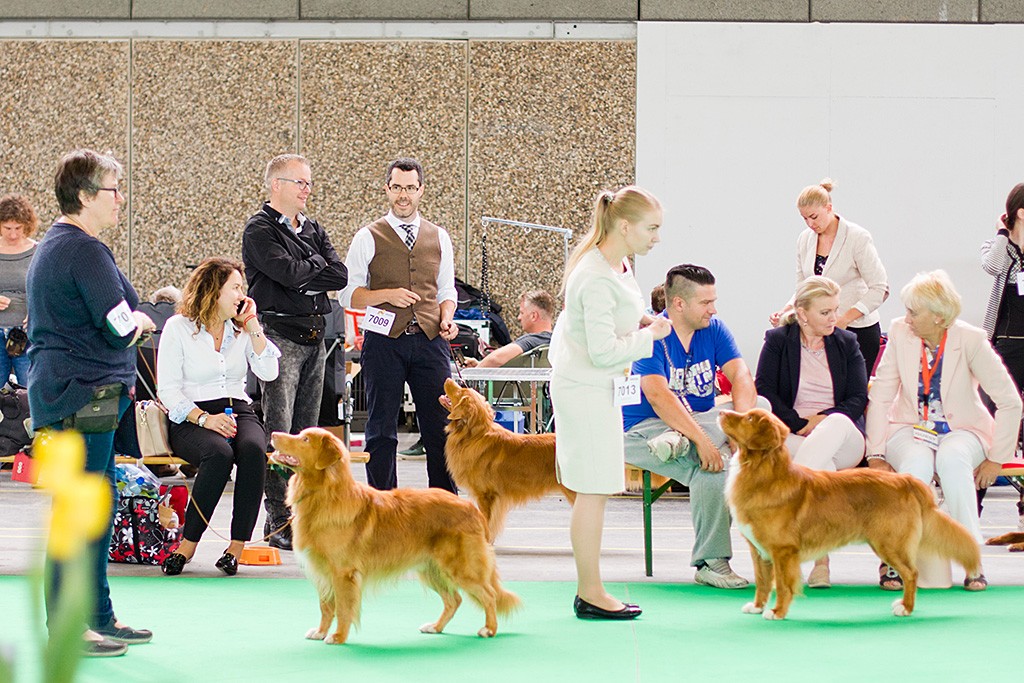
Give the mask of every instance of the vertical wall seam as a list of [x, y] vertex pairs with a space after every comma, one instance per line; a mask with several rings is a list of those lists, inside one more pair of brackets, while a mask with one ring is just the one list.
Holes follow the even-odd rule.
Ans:
[[296, 134], [295, 151], [296, 154], [302, 154], [301, 136], [302, 132], [301, 121], [301, 49], [302, 41], [296, 38], [295, 55], [295, 130]]
[[[133, 149], [134, 144], [133, 135], [133, 102], [134, 80], [133, 74], [134, 66], [134, 39], [129, 39], [128, 44], [128, 101], [127, 124], [128, 128], [127, 147], [127, 171], [129, 183], [133, 185], [134, 175], [133, 160], [134, 162]], [[135, 188], [130, 186], [127, 200], [128, 208], [128, 279], [132, 282], [134, 269], [134, 226], [135, 218], [133, 197]]]
[[464, 172], [464, 191], [465, 219], [463, 227], [464, 261], [463, 276], [466, 282], [471, 282], [469, 267], [470, 245], [470, 189], [469, 184], [471, 179], [470, 170], [471, 161], [470, 156], [470, 118], [471, 70], [470, 65], [472, 40], [465, 40], [465, 64], [464, 75], [465, 79], [464, 138], [465, 151]]

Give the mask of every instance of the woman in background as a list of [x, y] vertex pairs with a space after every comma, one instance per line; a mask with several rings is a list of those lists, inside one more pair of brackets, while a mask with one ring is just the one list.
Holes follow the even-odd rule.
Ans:
[[639, 187], [629, 186], [615, 192], [601, 191], [595, 203], [592, 226], [567, 263], [564, 281], [565, 307], [555, 326], [549, 352], [552, 367], [551, 392], [556, 429], [556, 468], [560, 483], [577, 493], [571, 517], [571, 539], [579, 582], [573, 610], [580, 619], [633, 619], [642, 613], [637, 605], [624, 603], [608, 594], [600, 577], [600, 550], [606, 499], [624, 489], [624, 449], [621, 406], [614, 401], [614, 379], [628, 374], [631, 362], [652, 355], [654, 341], [666, 337], [672, 328], [666, 318], [652, 318], [644, 313], [644, 300], [629, 263], [630, 256], [647, 254], [657, 241], [663, 212], [657, 198]]
[[[867, 381], [864, 361], [855, 334], [836, 327], [840, 297], [839, 285], [827, 277], [812, 276], [799, 285], [794, 296], [794, 307], [782, 316], [779, 327], [768, 331], [760, 354], [755, 382], [758, 393], [771, 403], [773, 413], [791, 429], [786, 443], [794, 462], [816, 470], [831, 471], [856, 467], [863, 459], [865, 443], [862, 431], [864, 411], [867, 403]], [[828, 555], [817, 560], [807, 579], [810, 588], [831, 587]]]
[[1024, 240], [1024, 182], [1015, 186], [1006, 198], [1005, 211], [998, 222], [996, 236], [984, 242], [981, 248], [983, 269], [993, 277], [993, 284], [983, 322], [983, 327], [992, 343], [993, 347], [1003, 360], [1019, 390], [1024, 384], [1024, 277], [1022, 271]]
[[[139, 297], [126, 277], [118, 268], [111, 250], [98, 236], [116, 226], [125, 196], [120, 186], [123, 169], [117, 159], [88, 150], [77, 150], [61, 158], [55, 178], [55, 195], [62, 213], [40, 242], [27, 274], [29, 354], [31, 359], [28, 393], [34, 429], [75, 429], [82, 431], [86, 447], [85, 471], [103, 474], [109, 482], [113, 504], [106, 534], [89, 544], [95, 603], [84, 639], [86, 656], [116, 656], [126, 653], [126, 645], [149, 642], [152, 631], [130, 628], [114, 615], [107, 578], [107, 562], [116, 502], [114, 443], [116, 424], [89, 424], [79, 412], [92, 402], [113, 409], [118, 421], [131, 403], [130, 391], [135, 385], [136, 344], [155, 328], [151, 319], [136, 310]], [[63, 566], [52, 561], [46, 600], [49, 621], [63, 589]]]
[[[812, 275], [827, 276], [841, 287], [837, 324], [838, 329], [848, 329], [856, 335], [865, 363], [866, 373], [870, 377], [880, 346], [881, 330], [877, 310], [887, 298], [889, 293], [886, 271], [880, 260], [869, 231], [835, 214], [830, 196], [835, 183], [827, 177], [818, 184], [805, 187], [798, 197], [797, 207], [808, 229], [800, 234], [797, 241], [796, 281], [798, 285]], [[791, 300], [784, 308], [770, 316], [770, 324], [777, 326], [783, 314], [792, 309], [793, 304]]]
[[168, 575], [178, 575], [192, 558], [234, 467], [236, 469], [230, 542], [215, 566], [228, 575], [236, 575], [243, 545], [250, 539], [258, 517], [266, 466], [266, 433], [245, 392], [245, 381], [249, 367], [260, 380], [273, 381], [278, 376], [280, 350], [264, 336], [253, 299], [246, 297], [242, 263], [228, 258], [207, 258], [195, 269], [184, 290], [179, 313], [164, 325], [157, 361], [158, 396], [168, 411], [170, 444], [175, 455], [198, 467], [192, 491], [192, 502], [186, 513], [182, 541], [177, 551], [164, 559], [163, 572]]
[[[870, 391], [866, 422], [868, 463], [873, 468], [910, 474], [929, 485], [936, 475], [940, 481], [946, 505], [952, 518], [965, 526], [980, 544], [982, 540], [976, 491], [992, 485], [1001, 472], [1002, 463], [1013, 458], [1022, 411], [1021, 396], [997, 354], [993, 351], [984, 331], [958, 320], [962, 300], [944, 271], [919, 274], [900, 292], [907, 316], [892, 321], [887, 345]], [[887, 590], [901, 590], [903, 579], [884, 563], [880, 568], [880, 586]], [[984, 575], [965, 577], [964, 588], [977, 592], [988, 587]], [[978, 391], [979, 384], [997, 406], [994, 418], [982, 403]]]
[[29, 361], [25, 344], [14, 350], [6, 348], [13, 329], [16, 337], [25, 335], [24, 328], [27, 321], [26, 279], [29, 266], [36, 250], [36, 242], [32, 238], [38, 228], [39, 222], [33, 207], [25, 197], [18, 195], [8, 195], [0, 199], [0, 386], [7, 382], [13, 369], [18, 385], [28, 386]]

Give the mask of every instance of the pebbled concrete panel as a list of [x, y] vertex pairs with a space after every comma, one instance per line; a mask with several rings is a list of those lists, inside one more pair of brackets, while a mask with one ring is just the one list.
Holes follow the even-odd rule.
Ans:
[[119, 266], [128, 273], [128, 241], [132, 188], [128, 185], [129, 93], [129, 41], [53, 41], [4, 41], [0, 50], [0, 80], [5, 91], [0, 106], [0, 156], [4, 161], [2, 193], [14, 192], [27, 195], [40, 218], [42, 234], [60, 213], [53, 191], [53, 178], [59, 159], [68, 152], [83, 147], [113, 154], [125, 167], [126, 180], [123, 186], [129, 187], [129, 205], [122, 211], [119, 225], [99, 237], [112, 248]]
[[809, 14], [809, 0], [640, 0], [640, 20], [728, 21], [770, 21], [807, 22]]
[[[483, 216], [569, 228], [574, 231], [573, 248], [589, 228], [594, 200], [598, 191], [631, 183], [635, 178], [636, 44], [631, 41], [475, 41], [470, 43], [469, 157], [469, 221], [468, 282], [481, 285]], [[559, 292], [565, 261], [561, 234], [492, 224], [487, 230], [487, 260], [492, 297], [505, 308], [504, 317], [513, 329], [519, 295], [526, 289], [544, 288], [553, 294]]]
[[1024, 23], [1024, 0], [980, 0], [981, 10], [980, 21], [988, 23]]
[[639, 0], [469, 0], [469, 13], [471, 19], [569, 19], [592, 20], [637, 20]]
[[71, 0], [3, 0], [0, 4], [0, 18], [13, 19], [46, 19], [59, 20], [82, 19], [128, 19], [131, 15], [131, 0], [93, 0], [86, 2]]
[[857, 22], [978, 22], [978, 0], [811, 0], [811, 21]]
[[460, 41], [304, 42], [301, 46], [301, 153], [309, 159], [315, 186], [310, 212], [323, 226], [343, 259], [357, 229], [384, 215], [389, 210], [383, 188], [386, 164], [400, 156], [416, 157], [425, 168], [424, 193], [420, 208], [423, 217], [447, 229], [455, 246], [457, 272], [461, 272], [465, 244], [466, 102], [467, 43]]
[[464, 20], [469, 18], [468, 0], [302, 0], [300, 12], [303, 19], [324, 19], [341, 20], [364, 19], [418, 20]]
[[133, 206], [136, 218], [133, 227], [133, 281], [143, 297], [162, 285], [182, 286], [190, 273], [189, 266], [208, 256], [219, 255], [240, 258], [243, 224], [260, 206], [266, 195], [263, 185], [264, 165], [276, 154], [296, 151], [297, 127], [297, 49], [295, 41], [139, 41], [134, 44], [133, 97]]
[[280, 19], [298, 19], [298, 0], [218, 0], [214, 3], [207, 0], [175, 0], [171, 2], [164, 0], [133, 0], [132, 9], [132, 18], [137, 19], [248, 19], [257, 20]]

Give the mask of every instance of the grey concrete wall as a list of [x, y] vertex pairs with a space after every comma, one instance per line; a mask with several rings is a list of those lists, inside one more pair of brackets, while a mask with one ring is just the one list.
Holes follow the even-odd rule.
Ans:
[[0, 3], [0, 19], [72, 20], [77, 19], [128, 19], [373, 20], [560, 20], [609, 21], [652, 20], [683, 21], [788, 21], [971, 23], [979, 22], [1024, 23], [1024, 0], [221, 0], [215, 3], [206, 0], [5, 0]]

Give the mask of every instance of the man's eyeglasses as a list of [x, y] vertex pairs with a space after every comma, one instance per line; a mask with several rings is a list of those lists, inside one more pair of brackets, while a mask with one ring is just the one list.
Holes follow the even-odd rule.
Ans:
[[118, 187], [98, 187], [95, 191], [109, 191], [115, 193], [115, 195], [120, 195], [121, 197], [125, 197], [125, 191]]
[[416, 192], [420, 189], [420, 185], [411, 185], [407, 186], [395, 185], [390, 185], [388, 189], [393, 193], [397, 195], [404, 192], [410, 195]]
[[300, 179], [293, 179], [280, 177], [275, 179], [288, 182], [293, 183], [299, 186], [300, 190], [312, 191], [313, 187], [313, 182], [307, 181]]

